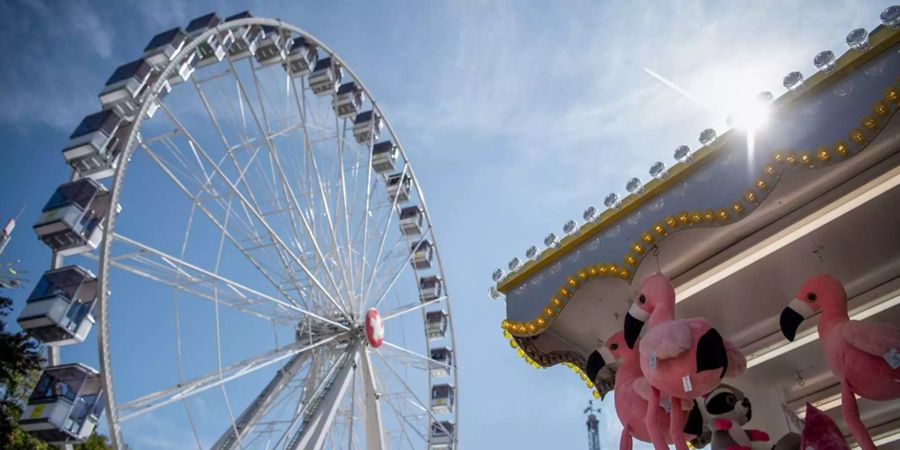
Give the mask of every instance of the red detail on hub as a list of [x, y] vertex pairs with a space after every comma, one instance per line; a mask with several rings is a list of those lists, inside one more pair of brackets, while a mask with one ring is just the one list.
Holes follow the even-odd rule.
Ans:
[[383, 342], [384, 330], [384, 325], [381, 317], [375, 308], [371, 308], [366, 314], [365, 327], [366, 337], [368, 342], [373, 348], [377, 348], [381, 346]]

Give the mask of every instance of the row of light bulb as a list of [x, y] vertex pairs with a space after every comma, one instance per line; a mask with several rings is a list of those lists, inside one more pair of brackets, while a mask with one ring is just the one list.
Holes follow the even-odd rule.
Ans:
[[[864, 51], [869, 48], [869, 34], [865, 28], [858, 28], [851, 31], [846, 38], [847, 45], [853, 50]], [[883, 25], [900, 30], [900, 5], [893, 5], [882, 11], [880, 18]], [[826, 50], [816, 55], [813, 61], [817, 69], [826, 72], [832, 72], [836, 66], [836, 59], [833, 52]], [[524, 264], [517, 256], [507, 264], [508, 274], [500, 267], [493, 272], [492, 278], [495, 283], [500, 283], [508, 276], [518, 272]], [[785, 76], [783, 80], [784, 87], [794, 93], [802, 88], [804, 79], [802, 73], [794, 71]], [[690, 161], [693, 153], [692, 149], [686, 145], [679, 145], [674, 152], [674, 159], [680, 163], [686, 163]], [[653, 179], [663, 179], [669, 174], [664, 162], [658, 161], [651, 165], [649, 173]], [[630, 195], [640, 195], [644, 189], [644, 184], [639, 178], [634, 177], [626, 182], [626, 189]], [[714, 129], [708, 128], [699, 133], [699, 141], [702, 146], [707, 146], [713, 143], [718, 136]], [[621, 206], [623, 200], [614, 191], [605, 197], [604, 204], [608, 209], [615, 209]], [[583, 218], [586, 224], [598, 221], [600, 217], [600, 211], [592, 205], [583, 212]], [[552, 231], [544, 239], [544, 245], [549, 249], [560, 247], [560, 238]], [[576, 235], [579, 231], [578, 224], [573, 220], [569, 220], [563, 226], [564, 236]], [[538, 248], [533, 245], [526, 250], [525, 255], [528, 261], [537, 260], [541, 256]], [[771, 92], [762, 92], [756, 97], [759, 104], [769, 104], [773, 99]], [[492, 286], [489, 290], [489, 296], [493, 299], [499, 299], [502, 295], [496, 287]], [[732, 123], [731, 116], [728, 123]]]
[[[870, 45], [869, 38], [869, 32], [864, 28], [856, 28], [849, 32], [845, 40], [847, 45], [852, 49], [858, 51], [864, 51], [868, 50]], [[813, 63], [817, 70], [828, 73], [832, 72], [836, 67], [836, 56], [830, 49], [817, 53], [813, 59]], [[896, 29], [900, 29], [900, 5], [893, 5], [884, 9], [880, 15], [881, 22], [884, 26]], [[804, 86], [804, 78], [801, 72], [794, 71], [787, 74], [783, 79], [783, 86], [790, 91], [798, 91]]]

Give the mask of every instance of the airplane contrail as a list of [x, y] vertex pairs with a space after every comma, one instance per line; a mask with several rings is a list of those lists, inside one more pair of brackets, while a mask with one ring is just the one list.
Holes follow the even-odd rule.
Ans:
[[719, 113], [709, 105], [680, 87], [671, 81], [667, 79], [647, 67], [640, 66], [642, 70], [649, 75], [675, 91], [692, 102], [714, 113]]

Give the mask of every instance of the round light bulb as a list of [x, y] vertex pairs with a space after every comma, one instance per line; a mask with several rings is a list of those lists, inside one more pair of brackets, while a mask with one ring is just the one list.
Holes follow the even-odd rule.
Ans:
[[618, 207], [620, 203], [618, 194], [614, 193], [611, 193], [605, 197], [604, 203], [607, 208], [616, 208]]
[[790, 91], [798, 91], [803, 85], [804, 77], [800, 72], [794, 71], [786, 75], [783, 79], [783, 86]]
[[655, 178], [660, 179], [664, 178], [667, 174], [667, 170], [665, 165], [663, 162], [657, 161], [651, 165], [649, 172], [651, 176]]
[[717, 137], [716, 131], [711, 128], [707, 128], [700, 133], [699, 140], [700, 143], [705, 146], [711, 144]]
[[829, 72], [833, 71], [836, 65], [836, 60], [835, 56], [833, 52], [829, 50], [825, 50], [817, 54], [814, 58], [813, 62], [817, 69], [825, 72]]
[[553, 234], [552, 232], [545, 237], [544, 242], [545, 246], [552, 248], [554, 248], [558, 246], [558, 241], [557, 237], [554, 232]]
[[643, 190], [643, 184], [639, 178], [633, 177], [626, 183], [626, 190], [631, 194], [640, 194]]
[[900, 28], [900, 5], [892, 5], [883, 10], [880, 16], [881, 23], [885, 26], [896, 29]]
[[865, 28], [856, 28], [849, 33], [846, 38], [846, 42], [849, 47], [855, 50], [862, 51], [866, 51], [869, 47], [869, 35]]
[[676, 148], [674, 152], [674, 158], [678, 161], [683, 163], [688, 162], [691, 158], [691, 149], [686, 145], [681, 145]]

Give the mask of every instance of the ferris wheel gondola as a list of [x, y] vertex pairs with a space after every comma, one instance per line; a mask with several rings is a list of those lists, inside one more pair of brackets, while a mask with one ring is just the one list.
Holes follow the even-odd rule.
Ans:
[[53, 347], [83, 342], [96, 319], [99, 371], [82, 364], [60, 366], [57, 353], [44, 375], [67, 374], [92, 390], [33, 396], [25, 429], [55, 444], [87, 439], [103, 409], [112, 444], [118, 448], [139, 437], [141, 426], [165, 420], [167, 435], [197, 448], [455, 448], [458, 431], [458, 378], [450, 301], [432, 224], [421, 188], [398, 137], [364, 85], [340, 57], [312, 35], [279, 20], [256, 18], [245, 11], [223, 20], [213, 12], [153, 37], [140, 58], [116, 68], [99, 95], [102, 110], [83, 119], [63, 152], [74, 176], [55, 191], [34, 229], [55, 256], [29, 302], [29, 317], [19, 318], [24, 329]]

